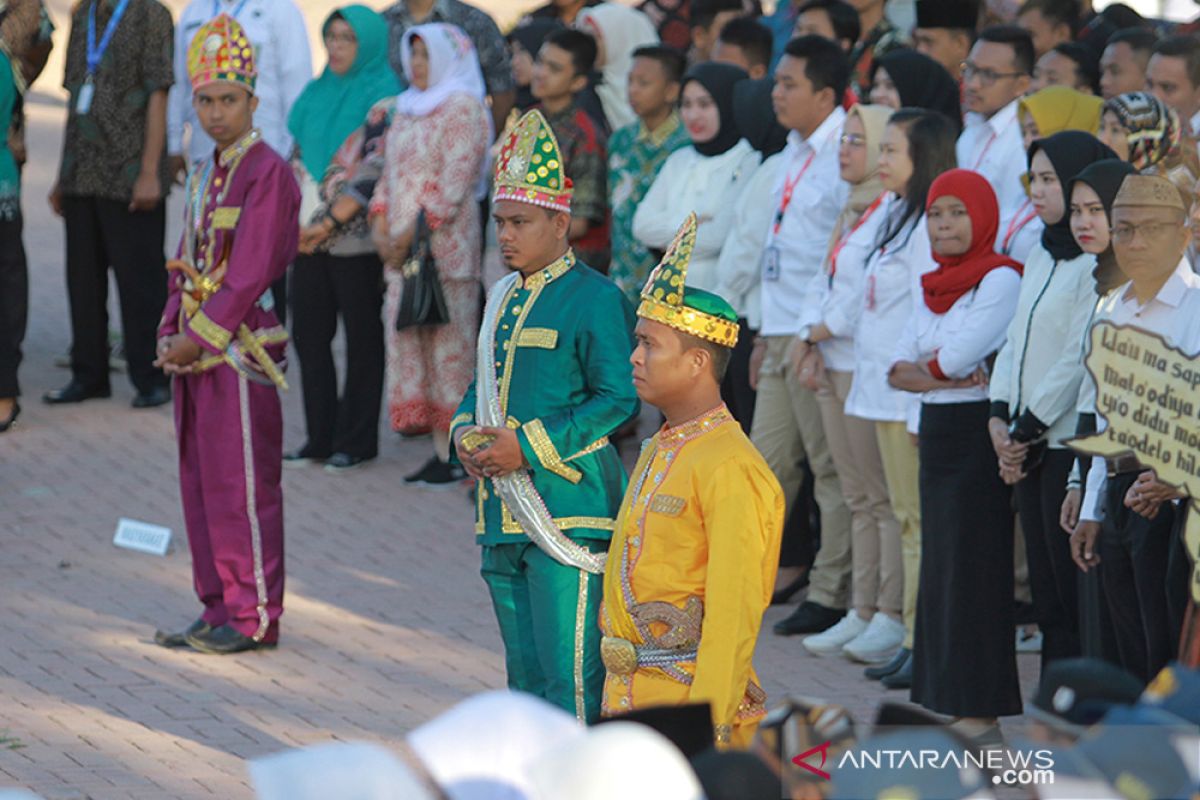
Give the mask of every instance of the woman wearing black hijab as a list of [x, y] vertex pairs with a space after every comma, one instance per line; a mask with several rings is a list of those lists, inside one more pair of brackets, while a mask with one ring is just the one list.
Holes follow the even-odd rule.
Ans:
[[952, 120], [957, 129], [961, 130], [962, 122], [959, 86], [947, 70], [938, 62], [923, 54], [906, 48], [891, 51], [874, 62], [872, 69], [871, 103], [894, 108], [918, 108], [941, 112]]
[[1063, 442], [1075, 434], [1079, 389], [1085, 374], [1081, 358], [1085, 332], [1096, 302], [1093, 274], [1097, 256], [1083, 251], [1071, 233], [1066, 187], [1085, 167], [1116, 155], [1093, 136], [1079, 131], [1065, 131], [1034, 142], [1029, 151], [1030, 195], [1034, 209], [1045, 224], [1040, 244], [1032, 249], [1026, 262], [1017, 311], [994, 366], [989, 392], [992, 403], [989, 431], [1000, 463], [1001, 478], [1014, 487], [1026, 545], [1035, 618], [1043, 634], [1042, 664], [1080, 655], [1079, 619], [1076, 580], [1078, 571], [1059, 523], [1068, 475], [1075, 457]]

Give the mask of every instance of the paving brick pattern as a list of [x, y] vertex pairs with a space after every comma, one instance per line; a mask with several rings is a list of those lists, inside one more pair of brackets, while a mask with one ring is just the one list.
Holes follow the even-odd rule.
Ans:
[[[42, 391], [66, 383], [68, 373], [52, 363], [69, 346], [60, 226], [43, 201], [55, 169], [63, 107], [49, 96], [32, 97], [31, 160], [24, 190], [32, 287], [31, 320], [21, 378], [26, 395], [20, 429], [0, 438], [0, 786], [26, 787], [48, 798], [242, 798], [251, 796], [244, 760], [281, 749], [336, 739], [393, 742], [458, 699], [504, 683], [500, 643], [482, 581], [466, 493], [406, 489], [400, 479], [427, 458], [429, 442], [402, 442], [385, 433], [378, 462], [350, 475], [329, 475], [318, 469], [285, 471], [288, 585], [279, 651], [222, 658], [157, 648], [150, 639], [155, 626], [187, 624], [197, 614], [177, 492], [173, 430], [169, 410], [133, 411], [125, 376], [114, 376], [114, 398], [67, 408], [48, 408], [37, 400]], [[845, 661], [809, 658], [796, 640], [773, 637], [768, 630], [788, 609], [773, 609], [767, 617], [756, 663], [772, 698], [791, 693], [829, 698], [865, 721], [885, 694]], [[175, 531], [175, 550], [163, 558], [120, 550], [110, 543], [120, 516], [167, 525]], [[299, 392], [293, 389], [284, 398], [287, 444], [296, 447], [304, 438]], [[1021, 668], [1027, 691], [1037, 664], [1024, 655]]]

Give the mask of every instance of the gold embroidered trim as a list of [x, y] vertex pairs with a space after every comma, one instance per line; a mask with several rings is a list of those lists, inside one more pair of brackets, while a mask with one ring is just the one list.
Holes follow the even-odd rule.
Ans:
[[574, 655], [574, 681], [576, 714], [578, 721], [586, 723], [585, 690], [583, 672], [584, 640], [589, 573], [581, 569], [579, 573], [579, 583], [575, 624]]
[[453, 417], [449, 425], [449, 430], [451, 431], [460, 424], [472, 423], [474, 419], [474, 415], [470, 413], [462, 413]]
[[223, 351], [227, 348], [232, 338], [233, 333], [220, 326], [207, 317], [203, 310], [199, 308], [188, 322], [188, 326], [193, 332], [216, 350]]
[[637, 316], [660, 323], [727, 348], [733, 348], [737, 342], [740, 328], [737, 323], [688, 307], [669, 303], [644, 295], [637, 310]]
[[603, 449], [609, 445], [609, 438], [606, 436], [589, 445], [582, 450], [569, 457], [564, 459], [564, 463], [569, 463], [575, 460]]
[[542, 422], [538, 418], [525, 423], [522, 427], [542, 467], [547, 470], [575, 484], [579, 483], [582, 478], [582, 472], [566, 465], [551, 441]]
[[560, 277], [572, 268], [576, 262], [573, 250], [569, 249], [564, 255], [545, 268], [525, 279], [520, 288], [532, 291], [540, 290], [547, 284]]
[[235, 228], [240, 217], [241, 207], [226, 206], [217, 208], [213, 211], [211, 225], [212, 230], [232, 229]]
[[731, 743], [731, 739], [732, 727], [726, 723], [719, 725], [714, 725], [714, 740], [717, 745], [727, 745]]
[[476, 508], [477, 514], [476, 519], [475, 530], [476, 536], [482, 536], [486, 533], [485, 522], [485, 503], [488, 498], [487, 485], [487, 481], [480, 479], [476, 481]]
[[[611, 531], [615, 530], [615, 519], [609, 518], [578, 516], [552, 519], [554, 523], [560, 530], [583, 529]], [[502, 533], [524, 535], [524, 531], [508, 509], [502, 502]]]
[[649, 505], [649, 511], [669, 516], [678, 516], [683, 512], [686, 507], [687, 502], [685, 498], [668, 495], [659, 494], [654, 496]]
[[246, 511], [250, 527], [253, 570], [256, 592], [256, 609], [259, 619], [259, 626], [252, 638], [257, 642], [262, 640], [269, 627], [269, 616], [267, 610], [267, 595], [263, 562], [261, 531], [256, 502], [256, 484], [254, 468], [252, 435], [248, 395], [248, 384], [245, 376], [238, 374], [239, 409], [242, 438], [242, 451], [246, 497]]
[[517, 346], [547, 349], [553, 349], [557, 347], [558, 334], [557, 330], [546, 328], [530, 328], [521, 331], [517, 341]]

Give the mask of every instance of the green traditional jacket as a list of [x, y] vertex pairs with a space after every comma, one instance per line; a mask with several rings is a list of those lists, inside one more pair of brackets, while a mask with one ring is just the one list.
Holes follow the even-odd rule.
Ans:
[[[496, 320], [494, 367], [498, 373], [500, 404], [509, 428], [515, 429], [536, 488], [559, 529], [571, 539], [610, 540], [628, 479], [615, 448], [607, 437], [640, 410], [633, 384], [629, 359], [633, 346], [634, 310], [620, 290], [606, 278], [580, 262], [569, 252], [551, 265], [513, 285]], [[492, 489], [490, 479], [477, 481], [476, 539], [482, 546], [528, 542], [524, 531]], [[449, 427], [452, 438], [459, 427], [476, 424], [476, 381], [472, 382]]]

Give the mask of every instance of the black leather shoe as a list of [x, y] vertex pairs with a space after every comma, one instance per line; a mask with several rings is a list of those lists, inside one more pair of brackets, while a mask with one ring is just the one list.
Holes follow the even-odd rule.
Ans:
[[805, 569], [803, 573], [790, 583], [774, 592], [771, 599], [771, 605], [778, 605], [787, 603], [797, 592], [809, 585], [809, 570]]
[[133, 399], [131, 404], [133, 408], [138, 409], [151, 408], [161, 406], [170, 402], [171, 398], [170, 390], [165, 386], [160, 386], [145, 392], [138, 393]]
[[188, 633], [185, 638], [187, 644], [196, 650], [203, 653], [220, 655], [237, 653], [260, 649], [272, 649], [276, 647], [276, 643], [268, 643], [257, 641], [239, 632], [226, 624], [203, 632]]
[[882, 685], [889, 689], [908, 689], [912, 687], [913, 671], [913, 660], [911, 652], [902, 666], [891, 674], [884, 677], [881, 680]]
[[784, 636], [791, 635], [822, 632], [831, 627], [845, 616], [845, 610], [831, 609], [812, 601], [805, 601], [788, 617], [774, 625], [773, 630], [775, 634]]
[[328, 472], [342, 472], [352, 470], [363, 466], [372, 459], [361, 456], [356, 456], [345, 453], [335, 453], [324, 462], [324, 469]]
[[43, 396], [43, 401], [48, 404], [70, 404], [79, 403], [89, 399], [106, 398], [111, 397], [111, 389], [106, 387], [89, 389], [73, 380], [63, 388], [46, 392]]
[[6, 432], [14, 426], [22, 410], [19, 403], [14, 401], [14, 404], [11, 412], [8, 418], [2, 422], [0, 422], [0, 433]]
[[192, 634], [207, 633], [213, 629], [202, 619], [198, 619], [182, 631], [172, 633], [161, 630], [156, 630], [154, 637], [155, 644], [169, 648], [180, 648], [188, 646], [187, 636]]
[[894, 673], [901, 668], [910, 656], [911, 652], [910, 648], [902, 648], [890, 661], [885, 664], [866, 668], [863, 675], [870, 680], [880, 680], [885, 677]]

